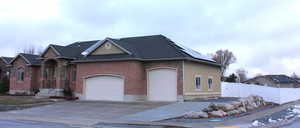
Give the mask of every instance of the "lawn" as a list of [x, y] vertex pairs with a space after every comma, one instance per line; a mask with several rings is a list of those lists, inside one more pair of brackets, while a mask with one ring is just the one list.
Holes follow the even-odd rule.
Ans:
[[17, 105], [32, 104], [40, 103], [51, 102], [49, 99], [43, 98], [39, 99], [35, 98], [32, 96], [10, 96], [0, 95], [0, 105]]

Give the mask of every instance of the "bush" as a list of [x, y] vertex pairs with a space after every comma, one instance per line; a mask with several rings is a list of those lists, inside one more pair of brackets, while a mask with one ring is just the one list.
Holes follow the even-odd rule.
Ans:
[[5, 93], [9, 91], [9, 79], [7, 77], [3, 77], [0, 81], [0, 93]]

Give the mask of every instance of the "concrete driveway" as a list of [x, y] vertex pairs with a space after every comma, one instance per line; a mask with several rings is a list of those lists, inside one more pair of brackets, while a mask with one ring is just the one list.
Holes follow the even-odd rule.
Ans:
[[121, 117], [145, 111], [151, 109], [166, 105], [171, 103], [146, 102], [104, 102], [94, 101], [96, 102], [90, 101], [74, 101], [72, 102], [62, 102], [54, 104], [44, 106], [22, 110], [5, 112], [0, 112], [0, 119], [7, 119], [28, 120], [41, 121], [72, 124], [77, 125], [91, 125], [99, 122], [100, 121], [113, 121]]

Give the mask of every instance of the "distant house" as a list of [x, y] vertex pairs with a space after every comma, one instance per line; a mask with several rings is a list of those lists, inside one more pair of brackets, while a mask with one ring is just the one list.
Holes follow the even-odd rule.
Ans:
[[248, 80], [242, 83], [253, 84], [261, 85], [268, 86], [269, 86], [281, 88], [299, 88], [300, 86], [300, 82], [297, 80], [285, 75], [266, 75], [262, 76], [259, 76]]
[[13, 58], [9, 57], [0, 57], [0, 79], [1, 79], [6, 76], [9, 76], [10, 70], [10, 63]]
[[52, 44], [48, 46], [40, 56], [24, 54], [19, 54], [11, 63], [13, 70], [10, 87], [10, 93], [35, 93], [35, 90], [39, 90], [37, 96], [62, 96], [67, 90], [83, 100], [132, 101], [142, 100], [157, 101], [181, 101], [185, 99], [220, 96], [221, 81], [221, 70], [220, 65], [213, 60], [195, 51], [180, 45], [161, 35], [156, 35], [152, 36], [132, 37], [118, 39], [108, 38], [102, 40], [86, 41], [76, 42], [66, 46], [61, 46]]

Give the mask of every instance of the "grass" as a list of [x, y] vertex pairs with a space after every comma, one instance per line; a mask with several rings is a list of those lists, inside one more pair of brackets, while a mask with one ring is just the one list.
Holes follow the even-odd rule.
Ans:
[[50, 100], [48, 99], [37, 99], [31, 96], [8, 96], [0, 95], [0, 105], [19, 105], [30, 104], [41, 103], [46, 102], [50, 102]]

